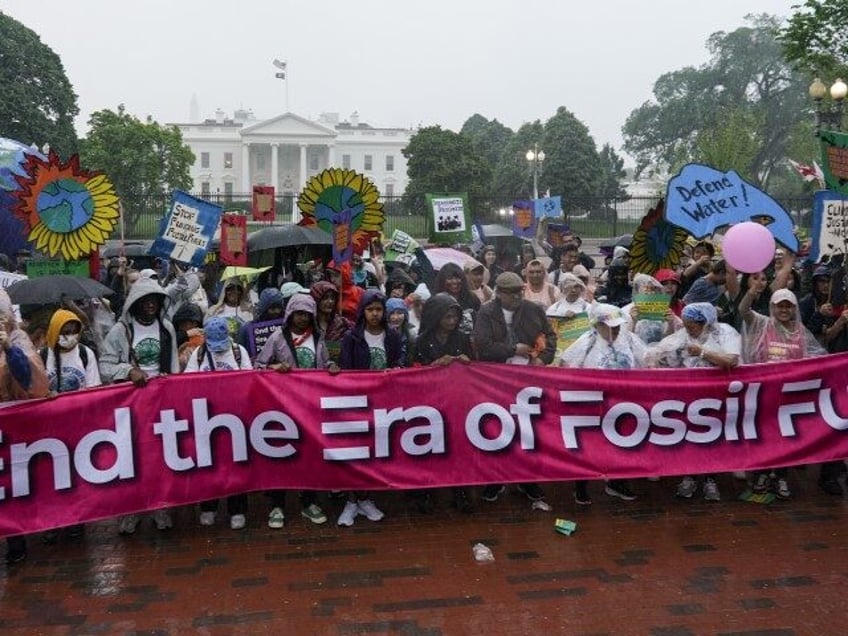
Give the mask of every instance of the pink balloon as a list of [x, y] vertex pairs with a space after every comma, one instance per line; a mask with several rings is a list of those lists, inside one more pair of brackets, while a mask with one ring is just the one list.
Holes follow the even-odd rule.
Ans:
[[728, 264], [738, 271], [744, 273], [754, 273], [764, 270], [774, 258], [775, 244], [774, 236], [764, 225], [754, 222], [744, 222], [732, 226], [725, 235], [722, 242], [722, 254]]

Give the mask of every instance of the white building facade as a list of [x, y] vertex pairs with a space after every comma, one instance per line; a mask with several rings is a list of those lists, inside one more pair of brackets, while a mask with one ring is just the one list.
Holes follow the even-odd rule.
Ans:
[[196, 159], [191, 171], [194, 190], [204, 196], [244, 197], [250, 194], [254, 185], [273, 185], [278, 195], [296, 197], [310, 178], [329, 167], [350, 168], [370, 178], [386, 200], [402, 195], [408, 183], [406, 158], [401, 154], [415, 131], [398, 128], [376, 128], [360, 122], [355, 112], [348, 121], [340, 122], [337, 114], [322, 114], [318, 121], [313, 121], [289, 112], [264, 121], [257, 121], [249, 111], [237, 111], [231, 119], [219, 110], [214, 118], [199, 123], [173, 124], [180, 129], [184, 141], [194, 152]]

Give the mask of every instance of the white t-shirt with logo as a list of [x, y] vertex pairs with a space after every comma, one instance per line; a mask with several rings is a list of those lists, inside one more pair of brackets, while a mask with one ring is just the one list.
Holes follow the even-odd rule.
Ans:
[[61, 366], [61, 388], [57, 383], [55, 351], [49, 347], [47, 351], [47, 358], [45, 363], [49, 384], [50, 391], [63, 393], [102, 385], [97, 362], [94, 352], [87, 347], [87, 360], [88, 364], [84, 366], [80, 354], [80, 348], [86, 345], [79, 344], [70, 351], [64, 351], [60, 352]]
[[160, 352], [161, 348], [160, 335], [160, 326], [158, 321], [154, 321], [151, 325], [143, 325], [137, 321], [133, 321], [133, 337], [132, 348], [135, 360], [140, 369], [144, 371], [148, 377], [154, 377], [160, 375]]
[[370, 369], [381, 370], [388, 368], [387, 354], [385, 348], [385, 331], [378, 334], [372, 334], [366, 330], [364, 334], [367, 345], [368, 344], [370, 355]]

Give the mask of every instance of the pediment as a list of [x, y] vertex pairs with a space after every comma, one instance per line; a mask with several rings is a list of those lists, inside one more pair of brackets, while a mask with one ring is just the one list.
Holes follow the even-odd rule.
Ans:
[[286, 113], [279, 116], [253, 124], [240, 130], [243, 140], [248, 141], [252, 138], [281, 137], [301, 137], [334, 139], [337, 135], [335, 130], [291, 113]]

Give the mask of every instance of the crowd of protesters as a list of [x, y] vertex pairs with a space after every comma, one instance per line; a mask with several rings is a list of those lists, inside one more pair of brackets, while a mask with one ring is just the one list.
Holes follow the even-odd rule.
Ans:
[[[302, 368], [324, 369], [333, 375], [347, 369], [379, 370], [420, 365], [493, 363], [604, 369], [720, 367], [727, 370], [741, 364], [787, 361], [848, 350], [848, 311], [845, 304], [846, 269], [840, 259], [805, 267], [780, 249], [766, 271], [739, 275], [706, 240], [695, 244], [680, 270], [662, 269], [649, 276], [631, 271], [628, 249], [617, 246], [603, 269], [581, 251], [578, 237], [568, 235], [557, 248], [528, 241], [518, 255], [485, 246], [465, 262], [445, 264], [435, 273], [421, 249], [412, 265], [384, 262], [378, 251], [343, 264], [313, 260], [301, 268], [273, 271], [253, 280], [237, 277], [216, 281], [174, 264], [158, 263], [156, 268], [134, 270], [125, 258], [105, 262], [103, 282], [115, 292], [111, 297], [22, 309], [25, 320], [19, 325], [7, 294], [0, 290], [0, 401], [28, 399], [125, 381], [142, 388], [153, 377], [179, 373], [256, 369], [283, 373]], [[385, 516], [369, 492], [299, 492], [300, 516], [318, 525], [328, 520], [321, 499], [340, 498], [337, 525], [351, 527], [359, 516], [377, 522]], [[791, 498], [789, 474], [786, 467], [744, 476], [753, 492]], [[550, 319], [569, 320], [585, 314], [591, 327], [556, 358], [556, 338]], [[634, 294], [664, 291], [671, 300], [662, 320], [640, 318]], [[819, 483], [824, 492], [842, 496], [843, 461], [822, 465]], [[247, 525], [247, 495], [238, 493], [225, 499], [231, 529], [240, 530]], [[267, 525], [276, 529], [285, 527], [285, 491], [268, 492]], [[637, 497], [626, 480], [610, 480], [603, 485], [603, 493], [627, 502]], [[551, 510], [538, 483], [522, 483], [517, 486], [536, 509]], [[452, 505], [468, 514], [475, 508], [469, 488], [452, 488]], [[214, 525], [220, 503], [216, 499], [199, 504], [198, 524]], [[16, 562], [26, 558], [26, 539], [12, 536], [8, 541], [7, 561]], [[694, 470], [677, 484], [676, 496], [691, 499], [699, 490]], [[422, 514], [433, 512], [432, 490], [417, 490], [411, 497]], [[276, 330], [263, 344], [254, 341], [252, 325], [275, 320]], [[705, 475], [701, 490], [706, 501], [720, 501], [716, 475]], [[506, 489], [503, 484], [489, 484], [478, 495], [483, 502], [495, 502]], [[574, 494], [577, 505], [592, 505], [588, 484], [578, 480]], [[119, 532], [133, 534], [142, 518], [132, 514], [119, 519]], [[169, 510], [157, 510], [150, 515], [159, 530], [173, 526]]]

